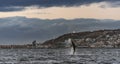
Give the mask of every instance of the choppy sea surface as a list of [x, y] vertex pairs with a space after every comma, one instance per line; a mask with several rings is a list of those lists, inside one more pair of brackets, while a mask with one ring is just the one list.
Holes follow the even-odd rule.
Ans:
[[71, 49], [67, 48], [69, 49], [65, 49], [61, 48], [63, 49], [0, 49], [0, 64], [120, 64], [120, 49], [109, 49], [105, 48], [105, 49], [103, 48], [99, 49], [101, 48], [93, 49], [85, 48], [81, 48], [77, 49], [75, 54], [73, 56], [71, 53]]

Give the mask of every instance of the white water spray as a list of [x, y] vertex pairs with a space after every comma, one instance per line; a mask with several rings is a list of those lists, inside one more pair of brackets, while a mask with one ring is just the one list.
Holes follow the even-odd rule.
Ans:
[[70, 52], [69, 51], [70, 55], [74, 55], [75, 53], [75, 51], [72, 43], [72, 39], [70, 38], [69, 37], [68, 42], [70, 45], [71, 43]]

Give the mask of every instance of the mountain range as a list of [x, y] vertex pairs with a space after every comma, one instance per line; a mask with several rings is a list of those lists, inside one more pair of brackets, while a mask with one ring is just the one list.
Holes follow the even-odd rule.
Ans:
[[34, 40], [38, 40], [36, 41], [42, 43], [44, 41], [55, 38], [59, 36], [64, 34], [71, 33], [74, 31], [77, 32], [92, 31], [96, 30], [111, 29], [119, 29], [120, 27], [120, 21], [118, 20], [102, 19], [104, 20], [96, 19], [89, 19], [85, 18], [87, 19], [82, 18], [74, 19], [61, 19], [63, 18], [55, 19], [46, 19], [30, 18], [19, 16], [15, 16], [17, 17], [12, 17], [0, 18], [0, 42], [1, 40], [0, 44], [28, 44], [32, 42]]

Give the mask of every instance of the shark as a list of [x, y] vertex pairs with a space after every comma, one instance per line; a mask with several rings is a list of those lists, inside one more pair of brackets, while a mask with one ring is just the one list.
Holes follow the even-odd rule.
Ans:
[[71, 54], [73, 54], [74, 55], [76, 51], [76, 46], [74, 41], [72, 40], [74, 39], [69, 38], [68, 41], [70, 45], [71, 49]]
[[73, 40], [71, 40], [72, 48], [73, 50], [73, 54], [75, 54], [76, 48], [75, 44]]

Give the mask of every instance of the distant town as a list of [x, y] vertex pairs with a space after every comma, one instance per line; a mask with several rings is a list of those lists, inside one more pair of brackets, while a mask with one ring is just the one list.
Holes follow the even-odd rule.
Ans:
[[49, 40], [43, 43], [43, 45], [48, 45], [49, 48], [53, 47], [54, 48], [69, 47], [71, 46], [69, 44], [68, 46], [68, 41], [69, 39], [73, 39], [76, 46], [77, 47], [93, 48], [120, 48], [120, 29], [115, 29], [117, 30], [104, 30], [90, 31], [83, 32], [73, 33], [63, 34], [65, 35], [60, 36], [57, 38]]
[[5, 49], [13, 49], [16, 48], [14, 49], [20, 48], [24, 48], [28, 49], [35, 48], [42, 48], [41, 44], [36, 42], [36, 41], [35, 39], [32, 43], [31, 41], [31, 44], [18, 45], [0, 45], [0, 48]]
[[36, 42], [36, 41], [35, 39], [32, 43], [31, 41], [31, 44], [17, 45], [0, 45], [0, 48], [3, 49], [12, 49], [16, 48], [15, 49], [19, 48], [32, 49], [47, 48], [60, 48], [69, 47], [71, 46], [69, 42], [68, 44], [69, 39], [72, 39], [74, 42], [76, 46], [76, 47], [80, 47], [93, 48], [105, 48], [105, 47], [109, 48], [107, 47], [112, 48], [120, 48], [120, 29], [115, 29], [117, 30], [100, 30], [91, 32], [91, 31], [84, 32], [74, 33], [76, 32], [72, 33], [65, 34], [61, 36], [60, 36], [57, 38], [49, 40], [46, 41], [41, 44]]

